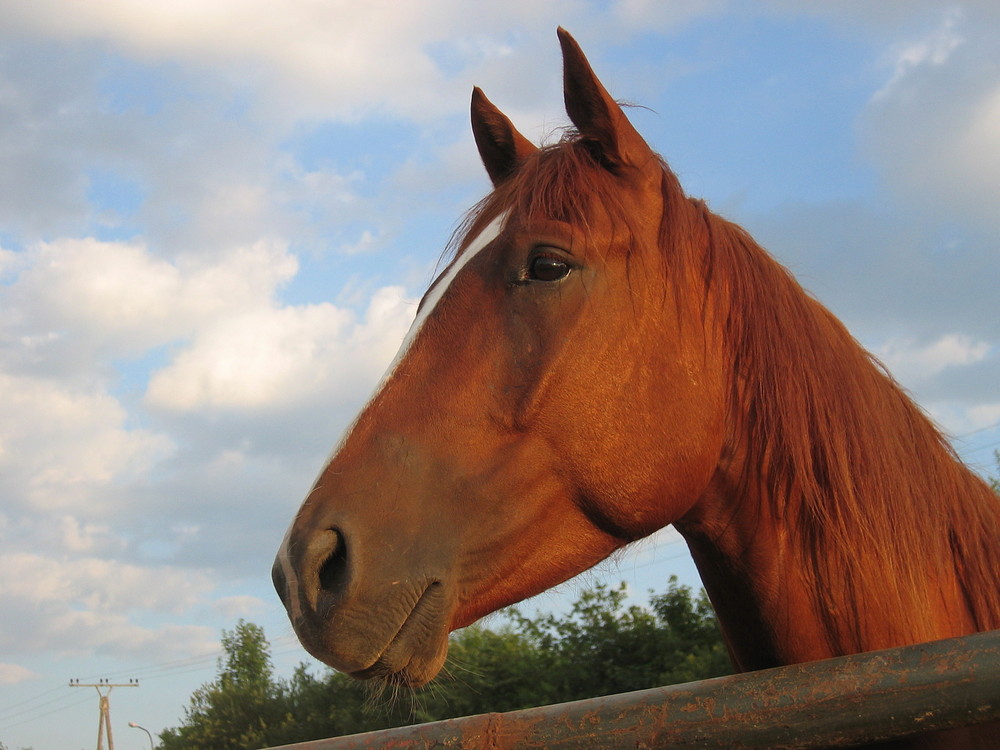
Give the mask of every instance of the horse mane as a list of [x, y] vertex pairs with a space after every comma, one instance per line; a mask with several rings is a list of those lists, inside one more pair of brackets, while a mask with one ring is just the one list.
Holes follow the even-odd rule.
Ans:
[[[713, 214], [704, 205], [698, 207], [707, 230], [716, 283], [726, 290], [726, 339], [733, 356], [732, 407], [748, 450], [747, 464], [757, 467], [775, 516], [804, 536], [806, 573], [832, 635], [860, 651], [865, 641], [855, 613], [837, 612], [834, 602], [864, 595], [868, 600], [857, 603], [884, 625], [895, 622], [916, 630], [897, 637], [920, 636], [920, 624], [898, 614], [934, 611], [937, 581], [955, 573], [978, 630], [1000, 627], [1000, 599], [997, 595], [997, 573], [1000, 569], [1000, 501], [984, 481], [963, 465], [943, 435], [882, 366], [825, 307], [809, 296], [787, 271], [738, 226]], [[747, 485], [738, 490], [751, 498], [756, 493]]]
[[[734, 494], [742, 502], [769, 503], [770, 514], [802, 539], [802, 569], [833, 643], [843, 649], [866, 650], [859, 610], [886, 626], [897, 621], [906, 630], [890, 635], [902, 642], [921, 638], [920, 623], [898, 613], [932, 611], [937, 605], [935, 580], [956, 576], [978, 630], [1000, 627], [997, 573], [1000, 569], [1000, 498], [959, 460], [945, 438], [879, 362], [855, 341], [845, 327], [739, 226], [711, 212], [703, 202], [688, 198], [666, 163], [660, 159], [662, 210], [659, 227], [659, 277], [678, 295], [692, 292], [679, 286], [693, 274], [704, 280], [704, 300], [714, 300], [732, 362], [729, 440], [743, 444], [746, 471]], [[468, 215], [452, 242], [457, 253], [461, 236], [471, 236], [504, 210], [520, 216], [540, 215], [568, 222], [588, 233], [595, 200], [611, 220], [617, 246], [627, 247], [631, 258], [643, 258], [633, 240], [640, 235], [617, 176], [598, 164], [586, 139], [569, 130], [559, 143], [541, 148], [527, 159]], [[836, 603], [854, 601], [855, 612], [844, 612]]]

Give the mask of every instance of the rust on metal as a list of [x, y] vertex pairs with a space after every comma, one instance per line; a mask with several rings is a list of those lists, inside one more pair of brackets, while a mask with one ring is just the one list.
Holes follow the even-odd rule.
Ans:
[[683, 684], [511, 712], [487, 714], [284, 746], [270, 750], [455, 749], [573, 748], [578, 747], [627, 748], [784, 748], [790, 750], [845, 746], [1000, 720], [1000, 630], [964, 637]]

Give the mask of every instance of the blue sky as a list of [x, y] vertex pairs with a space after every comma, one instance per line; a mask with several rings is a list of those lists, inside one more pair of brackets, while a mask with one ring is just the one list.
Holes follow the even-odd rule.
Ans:
[[[64, 0], [9, 0], [0, 7], [0, 539], [0, 743], [39, 750], [91, 747], [97, 722], [97, 694], [65, 687], [69, 679], [140, 678], [143, 687], [112, 694], [112, 717], [119, 748], [145, 748], [145, 735], [126, 726], [133, 720], [156, 732], [179, 721], [191, 691], [214, 676], [219, 632], [243, 617], [266, 626], [282, 671], [308, 657], [296, 644], [269, 582], [269, 564], [292, 515], [326, 456], [395, 353], [458, 218], [489, 189], [467, 125], [469, 94], [477, 84], [535, 141], [555, 137], [564, 123], [556, 25], [574, 33], [613, 95], [641, 106], [628, 111], [639, 129], [676, 171], [687, 190], [751, 231], [879, 357], [951, 436], [966, 461], [988, 474], [1000, 441], [1000, 210], [1000, 11], [993, 2], [855, 1], [832, 3], [619, 0], [612, 2], [510, 0], [494, 8], [451, 0], [360, 4], [259, 0], [167, 4], [126, 0], [84, 6]], [[695, 569], [669, 530], [584, 578], [661, 589], [670, 573], [697, 585]], [[576, 589], [571, 584], [526, 606], [559, 609]]]

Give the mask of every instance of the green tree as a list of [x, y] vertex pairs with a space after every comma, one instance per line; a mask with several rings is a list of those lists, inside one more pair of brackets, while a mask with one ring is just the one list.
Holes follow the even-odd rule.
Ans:
[[[1000, 471], [998, 475], [990, 478], [990, 483], [993, 490], [998, 494], [1000, 494]], [[1000, 470], [1000, 450], [993, 451], [998, 470]]]
[[194, 691], [181, 726], [161, 733], [161, 746], [166, 750], [236, 750], [286, 744], [492, 711], [505, 711], [716, 676], [731, 671], [713, 611], [703, 593], [697, 595], [671, 578], [665, 594], [650, 594], [650, 606], [628, 605], [625, 584], [613, 589], [601, 584], [583, 591], [567, 616], [539, 615], [532, 619], [511, 608], [503, 613], [496, 628], [475, 624], [452, 635], [448, 661], [441, 677], [420, 691], [390, 690], [378, 697], [346, 675], [327, 669], [318, 674], [301, 664], [287, 682], [274, 680], [268, 644], [260, 627], [241, 621], [232, 632], [223, 631], [224, 657], [220, 659], [217, 679]]
[[678, 585], [676, 578], [671, 576], [667, 592], [658, 596], [650, 592], [652, 609], [635, 605], [625, 606], [627, 591], [623, 583], [617, 589], [599, 585], [583, 592], [566, 619], [550, 615], [531, 620], [516, 614], [522, 631], [534, 641], [547, 659], [542, 680], [550, 702], [572, 700], [718, 676], [732, 671], [714, 613], [704, 594], [694, 597], [689, 587]]
[[614, 589], [599, 584], [582, 592], [567, 616], [541, 615], [531, 619], [516, 609], [508, 610], [499, 629], [473, 625], [453, 635], [446, 672], [424, 695], [418, 696], [417, 718], [424, 721], [494, 711], [505, 711], [718, 676], [732, 671], [713, 610], [703, 593], [697, 596], [671, 578], [666, 594], [651, 596], [651, 607], [626, 606], [627, 592], [624, 584]]
[[444, 674], [416, 698], [416, 718], [425, 721], [490, 712], [501, 712], [549, 703], [553, 693], [545, 671], [549, 658], [527, 633], [509, 621], [494, 630], [477, 623], [463, 629], [452, 636]]
[[269, 646], [262, 627], [241, 620], [232, 631], [223, 631], [222, 640], [224, 655], [219, 661], [217, 680], [199, 687], [191, 697], [189, 706], [185, 711], [185, 720], [179, 728], [165, 730], [160, 736], [160, 746], [166, 750], [185, 748], [191, 750], [236, 750], [264, 747], [270, 744], [269, 731], [281, 725], [285, 713], [283, 709], [284, 687], [274, 680]]
[[282, 701], [283, 719], [268, 732], [271, 745], [290, 744], [310, 740], [365, 732], [413, 723], [415, 719], [403, 701], [381, 701], [371, 696], [369, 687], [342, 673], [327, 668], [318, 676], [312, 673], [306, 665], [300, 664], [286, 685]]
[[663, 635], [658, 654], [661, 669], [657, 677], [659, 684], [665, 685], [682, 683], [730, 674], [732, 666], [715, 613], [703, 589], [694, 597], [691, 587], [678, 585], [676, 577], [671, 577], [666, 593], [659, 595], [651, 594], [651, 605], [661, 624], [660, 630]]

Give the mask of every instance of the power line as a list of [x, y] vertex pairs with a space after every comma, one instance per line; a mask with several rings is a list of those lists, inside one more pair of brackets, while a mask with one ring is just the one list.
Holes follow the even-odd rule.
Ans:
[[111, 678], [119, 677], [125, 674], [134, 675], [143, 679], [150, 679], [155, 677], [168, 676], [174, 673], [182, 673], [207, 668], [216, 661], [221, 653], [221, 649], [216, 649], [209, 653], [162, 662], [150, 663], [124, 672], [110, 673]]
[[[76, 706], [85, 701], [78, 700], [74, 701], [62, 692], [63, 684], [42, 691], [38, 694], [15, 703], [0, 708], [0, 730], [35, 721], [62, 710]], [[108, 673], [108, 680], [123, 679], [125, 675], [133, 675], [145, 681], [164, 679], [204, 671], [212, 667], [223, 653], [221, 648], [210, 653], [161, 662], [149, 663], [138, 668], [122, 672]], [[270, 640], [272, 656], [281, 656], [296, 652], [305, 653], [295, 636], [287, 635], [276, 637]], [[37, 713], [42, 709], [55, 704], [55, 708]], [[95, 678], [96, 684], [102, 684]]]
[[[18, 712], [14, 712], [13, 716], [9, 716], [8, 718], [17, 718], [25, 713], [28, 713], [56, 703], [64, 701], [68, 698], [65, 694], [62, 694], [36, 705]], [[60, 686], [60, 689], [65, 686]]]
[[953, 440], [961, 440], [973, 435], [1000, 427], [1000, 421], [999, 421], [992, 424], [982, 427], [957, 435], [953, 436]]
[[[57, 691], [61, 691], [63, 686], [61, 685], [49, 689], [35, 696], [23, 700], [13, 704], [8, 705], [0, 709], [0, 716], [11, 712], [20, 707], [38, 700]], [[64, 699], [64, 695], [60, 695], [35, 707], [36, 708]]]
[[[67, 710], [90, 701], [89, 696], [84, 698], [68, 702], [37, 715], [4, 724], [0, 729], [7, 730], [14, 727], [26, 724], [31, 723], [47, 716]], [[64, 701], [64, 698], [59, 699]]]
[[[9, 727], [34, 721], [66, 708], [78, 705], [81, 701], [73, 701], [61, 690], [66, 686], [62, 684], [16, 703], [0, 708], [0, 728], [5, 729]], [[147, 679], [153, 679], [204, 670], [208, 664], [159, 674]], [[36, 713], [42, 709], [53, 704], [61, 704], [50, 710]], [[120, 678], [122, 674], [110, 674], [110, 679]], [[57, 692], [62, 693], [52, 697], [48, 697]], [[168, 666], [176, 662], [166, 662]], [[214, 659], [216, 655], [212, 655], [209, 659]], [[189, 658], [178, 662], [187, 662]], [[94, 681], [98, 684], [105, 684], [99, 681]]]

